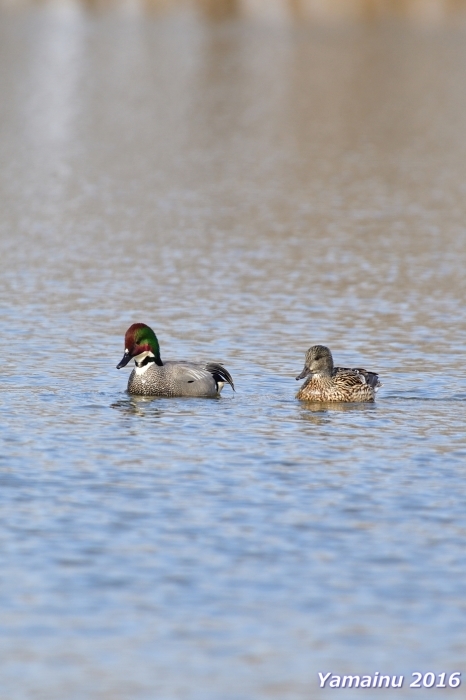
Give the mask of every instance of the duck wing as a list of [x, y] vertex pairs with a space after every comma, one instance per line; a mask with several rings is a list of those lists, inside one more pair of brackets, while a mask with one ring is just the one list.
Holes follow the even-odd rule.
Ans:
[[224, 383], [228, 382], [234, 391], [234, 386], [232, 378], [228, 371], [221, 365], [217, 363], [198, 363], [179, 361], [173, 361], [165, 363], [165, 367], [171, 366], [170, 370], [176, 377], [176, 381], [191, 384], [197, 382], [206, 383], [206, 389], [212, 384], [212, 378], [217, 386], [219, 382]]
[[382, 384], [380, 383], [378, 374], [373, 372], [368, 371], [362, 368], [342, 368], [338, 367], [333, 369], [333, 376], [336, 381], [343, 381], [348, 386], [350, 385], [365, 384], [369, 385], [372, 389], [377, 390]]

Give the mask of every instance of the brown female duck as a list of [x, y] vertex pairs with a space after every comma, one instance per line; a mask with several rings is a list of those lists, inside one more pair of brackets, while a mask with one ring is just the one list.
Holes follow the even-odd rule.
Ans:
[[297, 393], [296, 398], [309, 401], [328, 402], [374, 402], [377, 390], [381, 385], [377, 374], [360, 368], [351, 369], [334, 367], [332, 354], [326, 346], [317, 345], [310, 348], [306, 354], [304, 369], [295, 379], [299, 380], [310, 375]]

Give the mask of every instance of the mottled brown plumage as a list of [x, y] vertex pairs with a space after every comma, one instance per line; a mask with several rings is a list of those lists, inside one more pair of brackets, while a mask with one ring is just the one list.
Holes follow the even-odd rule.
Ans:
[[307, 350], [304, 368], [300, 375], [295, 379], [299, 380], [310, 375], [297, 393], [296, 398], [303, 400], [325, 402], [361, 402], [374, 401], [376, 392], [381, 385], [378, 378], [378, 374], [359, 368], [354, 369], [334, 367], [332, 354], [328, 348], [320, 345], [316, 345]]

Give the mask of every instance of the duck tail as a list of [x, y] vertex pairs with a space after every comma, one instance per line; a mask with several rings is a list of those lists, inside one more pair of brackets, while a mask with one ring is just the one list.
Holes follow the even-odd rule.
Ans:
[[379, 376], [377, 373], [368, 371], [363, 369], [357, 369], [362, 374], [363, 374], [366, 382], [372, 389], [376, 390], [382, 385], [379, 380]]
[[209, 363], [205, 365], [206, 370], [210, 372], [214, 378], [217, 383], [220, 382], [224, 383], [227, 382], [232, 388], [234, 392], [235, 390], [233, 380], [228, 370], [221, 365], [217, 363]]

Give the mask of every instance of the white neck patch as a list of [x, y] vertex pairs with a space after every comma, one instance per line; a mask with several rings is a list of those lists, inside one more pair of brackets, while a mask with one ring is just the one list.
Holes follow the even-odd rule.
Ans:
[[151, 351], [144, 351], [138, 355], [133, 358], [136, 364], [135, 369], [137, 375], [141, 375], [145, 373], [149, 369], [153, 363], [148, 363], [141, 367], [138, 367], [137, 364], [143, 362], [146, 357], [155, 357]]

